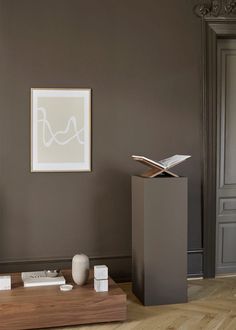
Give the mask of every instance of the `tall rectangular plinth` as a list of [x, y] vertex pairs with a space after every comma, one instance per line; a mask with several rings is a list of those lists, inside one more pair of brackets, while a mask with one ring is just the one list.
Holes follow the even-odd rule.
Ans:
[[145, 305], [171, 304], [187, 302], [187, 194], [187, 178], [182, 177], [176, 178], [163, 177], [155, 178], [146, 178], [134, 176], [132, 178], [132, 282], [133, 292], [140, 300]]

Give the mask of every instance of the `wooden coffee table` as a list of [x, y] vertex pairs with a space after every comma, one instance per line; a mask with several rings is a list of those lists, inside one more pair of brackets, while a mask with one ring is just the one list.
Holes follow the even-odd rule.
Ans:
[[[58, 286], [37, 287], [29, 288], [24, 288], [21, 279], [20, 273], [9, 274], [12, 276], [12, 291], [0, 291], [0, 329], [8, 330], [21, 329], [33, 329], [54, 327], [75, 325], [104, 322], [118, 321], [122, 321], [126, 320], [127, 314], [126, 295], [113, 280], [109, 277], [109, 291], [104, 293], [98, 293], [93, 290], [93, 274], [92, 271], [87, 285], [81, 287], [74, 285], [73, 291], [65, 292], [61, 292]], [[71, 276], [71, 271], [62, 271], [67, 283], [73, 283]]]

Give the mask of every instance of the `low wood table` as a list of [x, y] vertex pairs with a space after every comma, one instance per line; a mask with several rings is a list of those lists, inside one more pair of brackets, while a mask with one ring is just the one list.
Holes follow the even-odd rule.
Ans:
[[[92, 271], [87, 285], [81, 287], [74, 285], [73, 291], [61, 292], [58, 286], [24, 288], [21, 279], [21, 273], [16, 273], [10, 274], [12, 277], [12, 291], [0, 291], [0, 329], [8, 330], [33, 329], [75, 325], [104, 322], [118, 321], [122, 321], [126, 320], [127, 314], [126, 295], [113, 280], [109, 277], [109, 291], [102, 293], [95, 292], [93, 288], [93, 274]], [[73, 283], [70, 271], [62, 271], [67, 283]]]

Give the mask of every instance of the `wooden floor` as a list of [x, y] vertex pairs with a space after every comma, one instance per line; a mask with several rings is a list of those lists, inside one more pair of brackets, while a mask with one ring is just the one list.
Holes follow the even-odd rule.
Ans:
[[206, 280], [195, 280], [189, 281], [189, 302], [186, 304], [171, 305], [165, 306], [145, 307], [141, 305], [131, 292], [131, 283], [121, 285], [122, 289], [128, 294], [128, 320], [123, 323], [113, 323], [107, 324], [76, 327], [72, 327], [62, 328], [65, 330], [73, 329], [86, 330], [111, 330], [115, 329], [120, 330], [150, 330], [165, 329], [170, 330], [179, 329], [183, 330], [218, 329], [236, 330], [236, 277], [225, 278]]

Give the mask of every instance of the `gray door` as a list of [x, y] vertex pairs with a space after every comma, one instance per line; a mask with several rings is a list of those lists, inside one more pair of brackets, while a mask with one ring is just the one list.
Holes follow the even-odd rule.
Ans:
[[216, 274], [227, 274], [236, 272], [236, 40], [218, 40], [217, 67], [218, 96], [217, 109], [217, 190], [216, 194], [217, 198], [216, 204], [217, 206], [216, 215]]

